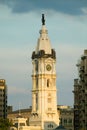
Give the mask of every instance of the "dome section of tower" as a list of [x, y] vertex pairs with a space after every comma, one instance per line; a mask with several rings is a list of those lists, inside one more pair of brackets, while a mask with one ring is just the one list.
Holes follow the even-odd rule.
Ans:
[[39, 33], [40, 33], [40, 37], [38, 38], [37, 45], [35, 51], [33, 51], [32, 55], [32, 59], [39, 58], [46, 58], [50, 57], [51, 58], [56, 59], [56, 54], [55, 50], [51, 48], [51, 45], [50, 40], [48, 36], [48, 30], [46, 28], [45, 23], [44, 14], [42, 14], [42, 27]]
[[44, 54], [51, 54], [51, 46], [50, 41], [48, 37], [48, 32], [45, 26], [46, 25], [42, 25], [42, 28], [39, 33], [40, 33], [40, 36], [38, 40], [35, 52], [36, 54], [40, 53], [38, 52], [42, 50], [46, 53]]

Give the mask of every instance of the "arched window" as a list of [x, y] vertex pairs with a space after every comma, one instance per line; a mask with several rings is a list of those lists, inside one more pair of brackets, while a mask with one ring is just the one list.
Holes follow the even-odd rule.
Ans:
[[49, 79], [47, 79], [47, 87], [49, 87]]
[[36, 94], [36, 110], [38, 110], [38, 94]]

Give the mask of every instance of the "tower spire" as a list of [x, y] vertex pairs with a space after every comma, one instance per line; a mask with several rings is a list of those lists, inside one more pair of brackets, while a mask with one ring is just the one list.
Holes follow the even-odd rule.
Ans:
[[42, 14], [42, 25], [45, 25], [45, 21], [44, 14]]
[[56, 89], [56, 68], [55, 70], [56, 62], [56, 56], [55, 52], [51, 47], [50, 41], [48, 37], [48, 33], [46, 28], [45, 25], [45, 21], [44, 14], [42, 14], [42, 26], [40, 32], [40, 36], [37, 43], [36, 49], [32, 54], [32, 62], [33, 66], [32, 73], [32, 84], [33, 82], [32, 89], [32, 110], [29, 122], [30, 128], [34, 127], [32, 128], [35, 130], [37, 125], [37, 129], [40, 128], [38, 129], [48, 130], [50, 125], [52, 129], [55, 129], [59, 123], [59, 115], [57, 111], [57, 106]]

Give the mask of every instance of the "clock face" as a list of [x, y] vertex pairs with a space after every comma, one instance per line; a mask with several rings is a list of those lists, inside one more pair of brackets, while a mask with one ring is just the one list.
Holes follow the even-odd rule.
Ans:
[[51, 66], [52, 65], [48, 64], [47, 63], [46, 68], [49, 72], [51, 70]]

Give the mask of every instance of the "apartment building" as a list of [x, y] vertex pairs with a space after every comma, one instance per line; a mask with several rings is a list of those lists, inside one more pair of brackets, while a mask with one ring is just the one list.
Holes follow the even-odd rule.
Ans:
[[6, 118], [7, 116], [7, 88], [6, 83], [4, 79], [0, 79], [0, 118]]

